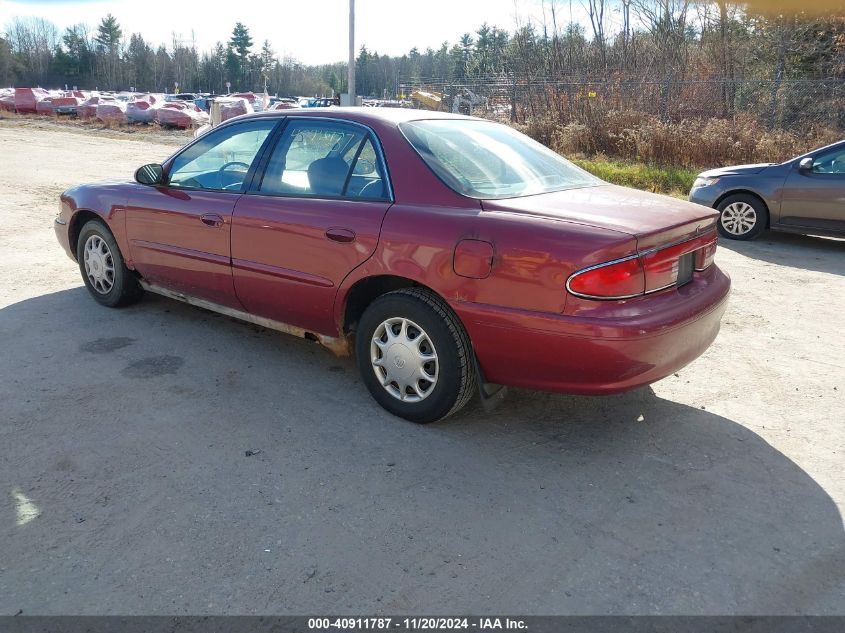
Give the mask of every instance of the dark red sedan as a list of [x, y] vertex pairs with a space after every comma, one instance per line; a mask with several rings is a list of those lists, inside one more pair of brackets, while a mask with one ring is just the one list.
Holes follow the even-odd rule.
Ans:
[[507, 126], [469, 117], [399, 109], [332, 108], [267, 112], [233, 119], [203, 135], [163, 163], [140, 167], [133, 181], [78, 186], [63, 193], [55, 228], [59, 241], [79, 266], [86, 285], [97, 302], [115, 308], [136, 301], [146, 290], [322, 343], [340, 356], [354, 352], [365, 384], [374, 398], [390, 412], [416, 422], [431, 422], [458, 411], [476, 392], [497, 384], [582, 394], [610, 394], [662, 379], [698, 357], [716, 337], [731, 283], [714, 262], [717, 212], [694, 204], [607, 184]]

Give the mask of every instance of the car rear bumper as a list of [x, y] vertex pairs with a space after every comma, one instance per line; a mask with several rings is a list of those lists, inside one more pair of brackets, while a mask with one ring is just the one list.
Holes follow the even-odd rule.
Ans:
[[[526, 388], [589, 395], [617, 393], [655, 382], [680, 369], [701, 355], [717, 336], [730, 291], [730, 279], [714, 265], [683, 287], [640, 298], [621, 310], [618, 302], [609, 302], [606, 309], [601, 307], [588, 317], [542, 314], [462, 302], [454, 306], [468, 331], [485, 378], [488, 382]], [[610, 317], [602, 316], [603, 309]]]

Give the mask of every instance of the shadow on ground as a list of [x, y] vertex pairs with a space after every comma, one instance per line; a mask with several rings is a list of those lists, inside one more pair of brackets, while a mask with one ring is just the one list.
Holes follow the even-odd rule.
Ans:
[[729, 249], [748, 257], [780, 265], [840, 275], [845, 275], [845, 240], [841, 239], [767, 231], [753, 241], [739, 241], [720, 238], [719, 247]]
[[35, 298], [0, 309], [2, 428], [0, 432], [0, 482], [26, 496], [40, 515], [23, 524], [13, 496], [0, 509], [3, 558], [0, 573], [0, 613], [55, 613], [645, 613], [842, 613], [845, 561], [842, 519], [832, 499], [802, 468], [741, 424], [701, 409], [657, 397], [649, 388], [616, 397], [580, 398], [515, 390], [497, 410], [486, 415], [476, 402], [452, 420], [422, 428], [389, 416], [371, 401], [349, 360], [339, 360], [315, 345], [152, 296], [124, 311], [98, 307], [81, 288]]

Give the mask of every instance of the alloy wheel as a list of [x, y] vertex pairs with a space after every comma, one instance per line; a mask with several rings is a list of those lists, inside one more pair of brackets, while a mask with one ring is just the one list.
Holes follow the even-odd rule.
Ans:
[[751, 205], [745, 202], [738, 201], [730, 204], [724, 208], [721, 214], [720, 221], [725, 230], [732, 235], [739, 236], [745, 235], [753, 229], [757, 222], [757, 213]]

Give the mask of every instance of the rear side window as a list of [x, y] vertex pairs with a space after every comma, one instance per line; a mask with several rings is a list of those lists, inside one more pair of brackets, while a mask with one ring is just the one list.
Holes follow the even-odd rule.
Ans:
[[467, 119], [438, 119], [414, 121], [400, 124], [400, 128], [410, 143], [428, 165], [447, 185], [458, 193], [472, 198], [487, 199], [518, 197], [600, 184], [601, 181], [541, 144], [507, 126], [487, 121]]
[[368, 132], [365, 128], [335, 122], [307, 120], [290, 123], [272, 153], [259, 188], [260, 192], [273, 195], [336, 198], [386, 199], [387, 194], [381, 165]]

